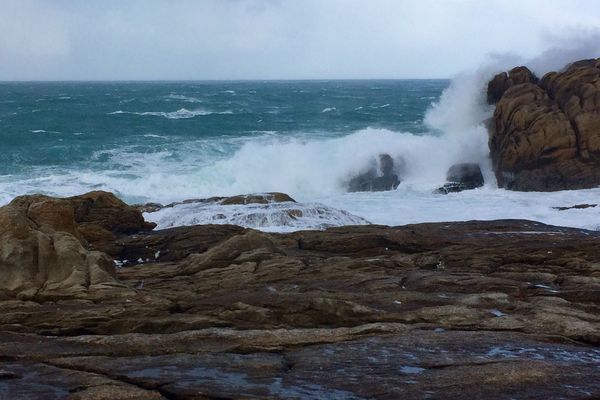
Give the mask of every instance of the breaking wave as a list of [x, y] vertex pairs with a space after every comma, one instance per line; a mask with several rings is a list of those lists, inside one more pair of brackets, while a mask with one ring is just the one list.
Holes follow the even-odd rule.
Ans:
[[109, 113], [109, 115], [124, 114], [128, 114], [144, 116], [156, 116], [163, 117], [169, 119], [184, 119], [193, 118], [199, 116], [205, 116], [215, 114], [234, 114], [230, 110], [218, 112], [210, 111], [202, 109], [192, 110], [182, 108], [178, 110], [171, 112], [135, 112], [119, 110]]

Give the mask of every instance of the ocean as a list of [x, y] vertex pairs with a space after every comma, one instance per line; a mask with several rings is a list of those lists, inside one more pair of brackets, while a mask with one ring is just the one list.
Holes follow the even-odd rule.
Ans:
[[[68, 82], [0, 83], [0, 206], [16, 196], [35, 192], [64, 197], [92, 190], [109, 190], [130, 204], [152, 202], [165, 204], [189, 199], [273, 191], [286, 192], [300, 204], [237, 206], [199, 203], [178, 206], [145, 215], [165, 227], [197, 223], [233, 223], [270, 231], [285, 231], [362, 223], [395, 225], [424, 222], [511, 218], [530, 219], [552, 224], [600, 230], [599, 210], [593, 208], [559, 211], [552, 207], [597, 202], [600, 189], [542, 193], [521, 193], [498, 189], [490, 167], [484, 123], [493, 111], [484, 103], [484, 77], [468, 76], [452, 80], [265, 81], [175, 82]], [[400, 186], [394, 191], [353, 193], [346, 191], [350, 179], [369, 167], [381, 153], [389, 154], [402, 169]], [[478, 162], [487, 181], [483, 188], [448, 195], [434, 194], [434, 189], [444, 184], [446, 171], [455, 162]]]

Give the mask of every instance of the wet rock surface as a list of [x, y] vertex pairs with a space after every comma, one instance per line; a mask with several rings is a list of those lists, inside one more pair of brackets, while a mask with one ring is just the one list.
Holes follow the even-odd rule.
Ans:
[[[92, 285], [73, 290], [60, 286], [49, 295], [40, 290], [25, 297], [12, 290], [0, 289], [0, 398], [37, 399], [295, 399], [387, 399], [410, 398], [457, 399], [501, 399], [594, 398], [600, 396], [600, 233], [552, 226], [529, 221], [503, 220], [424, 224], [391, 227], [368, 225], [274, 235], [231, 226], [200, 226], [126, 236], [118, 245], [140, 252], [158, 244], [181, 249], [169, 252], [169, 260], [119, 268], [111, 276], [112, 284], [99, 290]], [[7, 276], [3, 259], [0, 269], [3, 279]], [[0, 214], [13, 210], [9, 205], [0, 209]], [[2, 235], [13, 234], [3, 225]]]
[[449, 169], [446, 176], [447, 182], [445, 185], [437, 189], [434, 193], [445, 194], [467, 190], [471, 190], [484, 186], [484, 179], [479, 165], [475, 163], [461, 163], [452, 165]]
[[348, 184], [348, 192], [354, 192], [377, 191], [384, 191], [393, 190], [397, 188], [401, 181], [395, 170], [404, 168], [401, 162], [400, 165], [395, 165], [394, 159], [389, 154], [380, 154], [375, 163], [369, 167], [368, 171], [361, 173], [357, 176], [351, 179]]
[[547, 73], [540, 81], [525, 67], [518, 67], [507, 73], [498, 74], [488, 85], [488, 102], [496, 106], [490, 129], [489, 147], [494, 169], [499, 186], [509, 189], [527, 191], [548, 191], [597, 187], [600, 182], [600, 59], [575, 61], [562, 71]]

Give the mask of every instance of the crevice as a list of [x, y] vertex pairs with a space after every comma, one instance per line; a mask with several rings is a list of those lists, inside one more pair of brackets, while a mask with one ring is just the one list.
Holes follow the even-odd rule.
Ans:
[[110, 380], [115, 381], [137, 387], [137, 388], [148, 391], [155, 391], [159, 393], [168, 400], [179, 400], [179, 398], [168, 392], [162, 390], [162, 387], [175, 382], [169, 382], [158, 385], [154, 385], [141, 383], [124, 375], [112, 375], [99, 369], [93, 368], [86, 368], [82, 366], [72, 367], [54, 363], [51, 361], [46, 361], [41, 364], [61, 369], [100, 375]]

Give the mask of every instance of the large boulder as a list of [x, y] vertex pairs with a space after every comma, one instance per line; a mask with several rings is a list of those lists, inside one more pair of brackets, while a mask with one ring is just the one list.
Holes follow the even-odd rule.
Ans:
[[400, 180], [398, 176], [395, 172], [397, 168], [392, 157], [387, 154], [380, 154], [377, 161], [373, 163], [366, 172], [363, 172], [349, 181], [348, 188], [348, 192], [380, 191], [393, 190], [400, 184]]
[[60, 201], [56, 202], [52, 199], [43, 200], [54, 206], [56, 214], [52, 215], [41, 202], [33, 202], [29, 210], [23, 206], [22, 199], [0, 208], [0, 289], [27, 297], [33, 297], [46, 294], [69, 295], [76, 295], [91, 289], [102, 289], [119, 286], [116, 280], [114, 266], [111, 259], [104, 253], [86, 250], [77, 236], [77, 231], [72, 219], [72, 209]]
[[561, 72], [549, 72], [539, 82], [527, 68], [520, 67], [507, 75], [499, 74], [488, 84], [488, 102], [497, 104], [490, 128], [489, 146], [495, 174], [500, 187], [516, 190], [531, 191], [545, 191], [586, 188], [600, 185], [600, 59], [576, 61]]
[[446, 176], [447, 182], [446, 184], [435, 191], [436, 193], [445, 194], [478, 188], [484, 186], [484, 179], [479, 165], [475, 163], [461, 163], [452, 165], [449, 169]]

